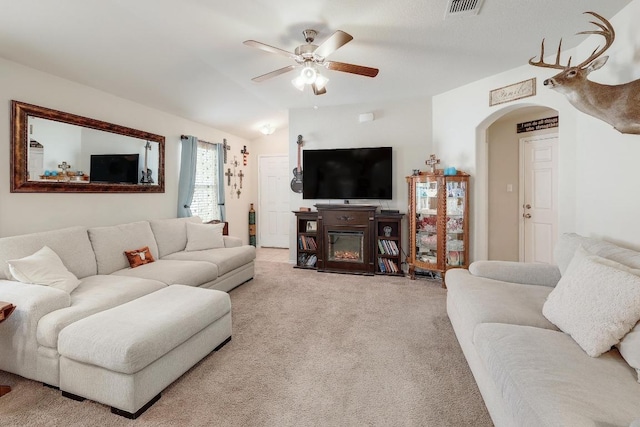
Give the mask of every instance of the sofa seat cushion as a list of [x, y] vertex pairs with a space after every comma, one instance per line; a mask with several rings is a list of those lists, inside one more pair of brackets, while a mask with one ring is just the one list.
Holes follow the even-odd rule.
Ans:
[[501, 393], [507, 409], [524, 426], [628, 426], [640, 413], [640, 385], [635, 380], [635, 371], [624, 362], [617, 350], [610, 351], [597, 358], [590, 357], [567, 335], [561, 332], [526, 326], [487, 323], [477, 326], [474, 333], [474, 346], [487, 371]]
[[208, 283], [217, 279], [218, 275], [218, 267], [214, 264], [201, 261], [187, 261], [167, 260], [165, 259], [142, 265], [135, 268], [126, 268], [112, 273], [113, 275], [143, 278], [147, 278], [163, 282], [168, 285], [181, 284], [192, 286], [199, 286]]
[[504, 323], [537, 327], [554, 330], [559, 329], [543, 316], [542, 311], [546, 298], [553, 289], [547, 286], [533, 285], [526, 285], [500, 281], [471, 275], [466, 269], [450, 269], [446, 275], [446, 282], [448, 290], [448, 298], [467, 326], [466, 330], [472, 331], [476, 324], [485, 323]]
[[248, 245], [244, 245], [239, 247], [210, 249], [197, 251], [184, 251], [171, 254], [163, 258], [163, 260], [180, 260], [205, 261], [217, 265], [219, 275], [221, 276], [227, 273], [252, 262], [255, 258], [256, 254], [255, 247]]
[[68, 327], [61, 333], [59, 351], [61, 355], [75, 361], [97, 366], [113, 371], [128, 374], [136, 373], [183, 343], [231, 311], [231, 304], [229, 295], [221, 291], [201, 289], [175, 284], [138, 299], [87, 318]]
[[71, 294], [71, 306], [54, 311], [42, 317], [37, 325], [37, 338], [39, 345], [52, 348], [57, 348], [57, 342], [60, 331], [72, 323], [91, 315], [114, 307], [166, 287], [165, 283], [154, 280], [107, 275], [97, 275], [83, 278], [79, 285]]

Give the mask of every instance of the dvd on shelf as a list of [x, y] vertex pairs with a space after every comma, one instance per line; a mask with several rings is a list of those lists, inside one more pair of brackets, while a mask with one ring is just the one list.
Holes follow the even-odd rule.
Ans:
[[298, 260], [298, 266], [302, 266], [311, 267], [315, 266], [315, 265], [317, 261], [317, 256], [314, 254], [312, 254], [303, 253], [299, 255]]

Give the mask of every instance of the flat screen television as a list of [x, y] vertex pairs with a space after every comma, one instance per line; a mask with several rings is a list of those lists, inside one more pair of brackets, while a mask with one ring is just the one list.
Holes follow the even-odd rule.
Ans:
[[303, 199], [381, 199], [388, 200], [392, 199], [392, 185], [393, 181], [392, 160], [392, 147], [374, 147], [365, 148], [303, 150], [302, 164]]
[[90, 155], [90, 182], [117, 183], [122, 183], [135, 184], [138, 182], [139, 172], [139, 154], [100, 154], [100, 155]]

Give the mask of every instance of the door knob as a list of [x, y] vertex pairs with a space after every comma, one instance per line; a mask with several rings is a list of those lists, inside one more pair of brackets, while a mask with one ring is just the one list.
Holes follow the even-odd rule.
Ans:
[[530, 204], [526, 204], [524, 207], [527, 209], [531, 209], [531, 205]]
[[529, 219], [527, 218], [531, 218], [531, 214], [527, 213], [522, 215], [524, 216], [522, 217]]

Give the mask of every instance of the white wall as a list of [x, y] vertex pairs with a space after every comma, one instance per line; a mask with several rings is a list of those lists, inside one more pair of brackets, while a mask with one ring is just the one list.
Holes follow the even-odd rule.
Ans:
[[[232, 147], [228, 150], [227, 157], [227, 164], [224, 165], [224, 171], [230, 171], [235, 174], [231, 179], [231, 186], [227, 185], [227, 177], [225, 176], [223, 183], [225, 192], [226, 219], [229, 223], [229, 234], [243, 239], [244, 244], [248, 244], [249, 240], [248, 221], [248, 214], [250, 207], [250, 203], [255, 203], [255, 197], [254, 188], [252, 184], [257, 170], [257, 162], [255, 157], [252, 142], [233, 137], [227, 137], [227, 143]], [[249, 154], [246, 167], [243, 163], [243, 157], [242, 150], [246, 147]], [[213, 143], [222, 142], [222, 139], [206, 138], [198, 136], [199, 138]], [[240, 171], [243, 175], [242, 180], [242, 188], [240, 189]], [[240, 190], [240, 195], [236, 193]]]
[[[426, 170], [425, 161], [432, 152], [430, 141], [430, 127], [431, 107], [429, 99], [411, 99], [375, 104], [359, 104], [316, 109], [311, 108], [291, 110], [289, 120], [289, 141], [295, 142], [298, 135], [302, 135], [304, 143], [303, 149], [317, 149], [392, 146], [394, 179], [393, 188], [393, 199], [386, 201], [370, 200], [362, 201], [354, 200], [350, 203], [375, 204], [384, 209], [397, 209], [406, 214], [408, 206], [406, 176], [411, 175], [413, 169]], [[343, 200], [303, 200], [301, 194], [291, 192], [290, 205], [292, 211], [297, 210], [301, 207], [312, 207], [317, 203], [343, 203]], [[292, 213], [290, 236], [290, 261], [295, 262], [295, 221]], [[290, 170], [297, 166], [297, 145], [291, 142], [288, 146]], [[359, 123], [359, 114], [374, 112], [374, 121]], [[406, 219], [405, 223], [403, 241], [406, 252], [407, 244]]]
[[[472, 174], [474, 188], [471, 201], [472, 225], [472, 260], [487, 259], [487, 167], [486, 128], [499, 117], [522, 106], [537, 105], [547, 106], [558, 111], [560, 120], [559, 135], [559, 232], [577, 232], [581, 234], [602, 237], [640, 249], [640, 223], [637, 219], [640, 209], [635, 173], [640, 155], [640, 135], [622, 135], [607, 124], [578, 111], [559, 93], [543, 86], [543, 80], [555, 74], [551, 70], [526, 65], [517, 68], [436, 96], [433, 100], [433, 143], [438, 154], [445, 160]], [[610, 59], [604, 67], [590, 75], [591, 80], [609, 84], [619, 84], [640, 77], [640, 58], [634, 55], [640, 48], [640, 31], [631, 21], [640, 14], [640, 0], [635, 0], [610, 20], [616, 31], [616, 40], [608, 52]], [[524, 80], [537, 76], [537, 96], [489, 108], [487, 100], [490, 90]], [[571, 54], [575, 63], [581, 58], [586, 58], [597, 45], [602, 43], [602, 37], [590, 36], [577, 49], [563, 53], [565, 62]], [[532, 48], [531, 57], [537, 53], [537, 49]], [[554, 41], [546, 40], [550, 47]]]
[[[80, 158], [81, 144], [81, 128], [58, 122], [34, 117], [30, 117], [28, 123], [30, 128], [28, 137], [30, 141], [35, 140], [44, 146], [43, 151], [43, 169], [50, 171], [59, 171], [58, 165], [65, 161], [70, 165], [77, 168], [71, 170], [81, 170], [82, 168], [77, 167]], [[40, 178], [34, 175], [29, 178], [36, 180]]]
[[[0, 122], [0, 165], [5, 175], [0, 181], [0, 237], [76, 225], [100, 226], [156, 218], [171, 218], [176, 216], [177, 191], [179, 175], [180, 149], [180, 134], [190, 134], [211, 142], [220, 142], [226, 137], [241, 162], [240, 150], [244, 144], [250, 148], [250, 142], [243, 139], [191, 121], [140, 105], [82, 85], [5, 60], [0, 58], [0, 117], [5, 117]], [[109, 122], [165, 136], [166, 141], [165, 162], [165, 193], [97, 194], [67, 193], [10, 193], [9, 175], [10, 159], [10, 100], [16, 100]], [[227, 200], [227, 217], [230, 223], [230, 233], [248, 241], [247, 215], [248, 211], [248, 196]]]

